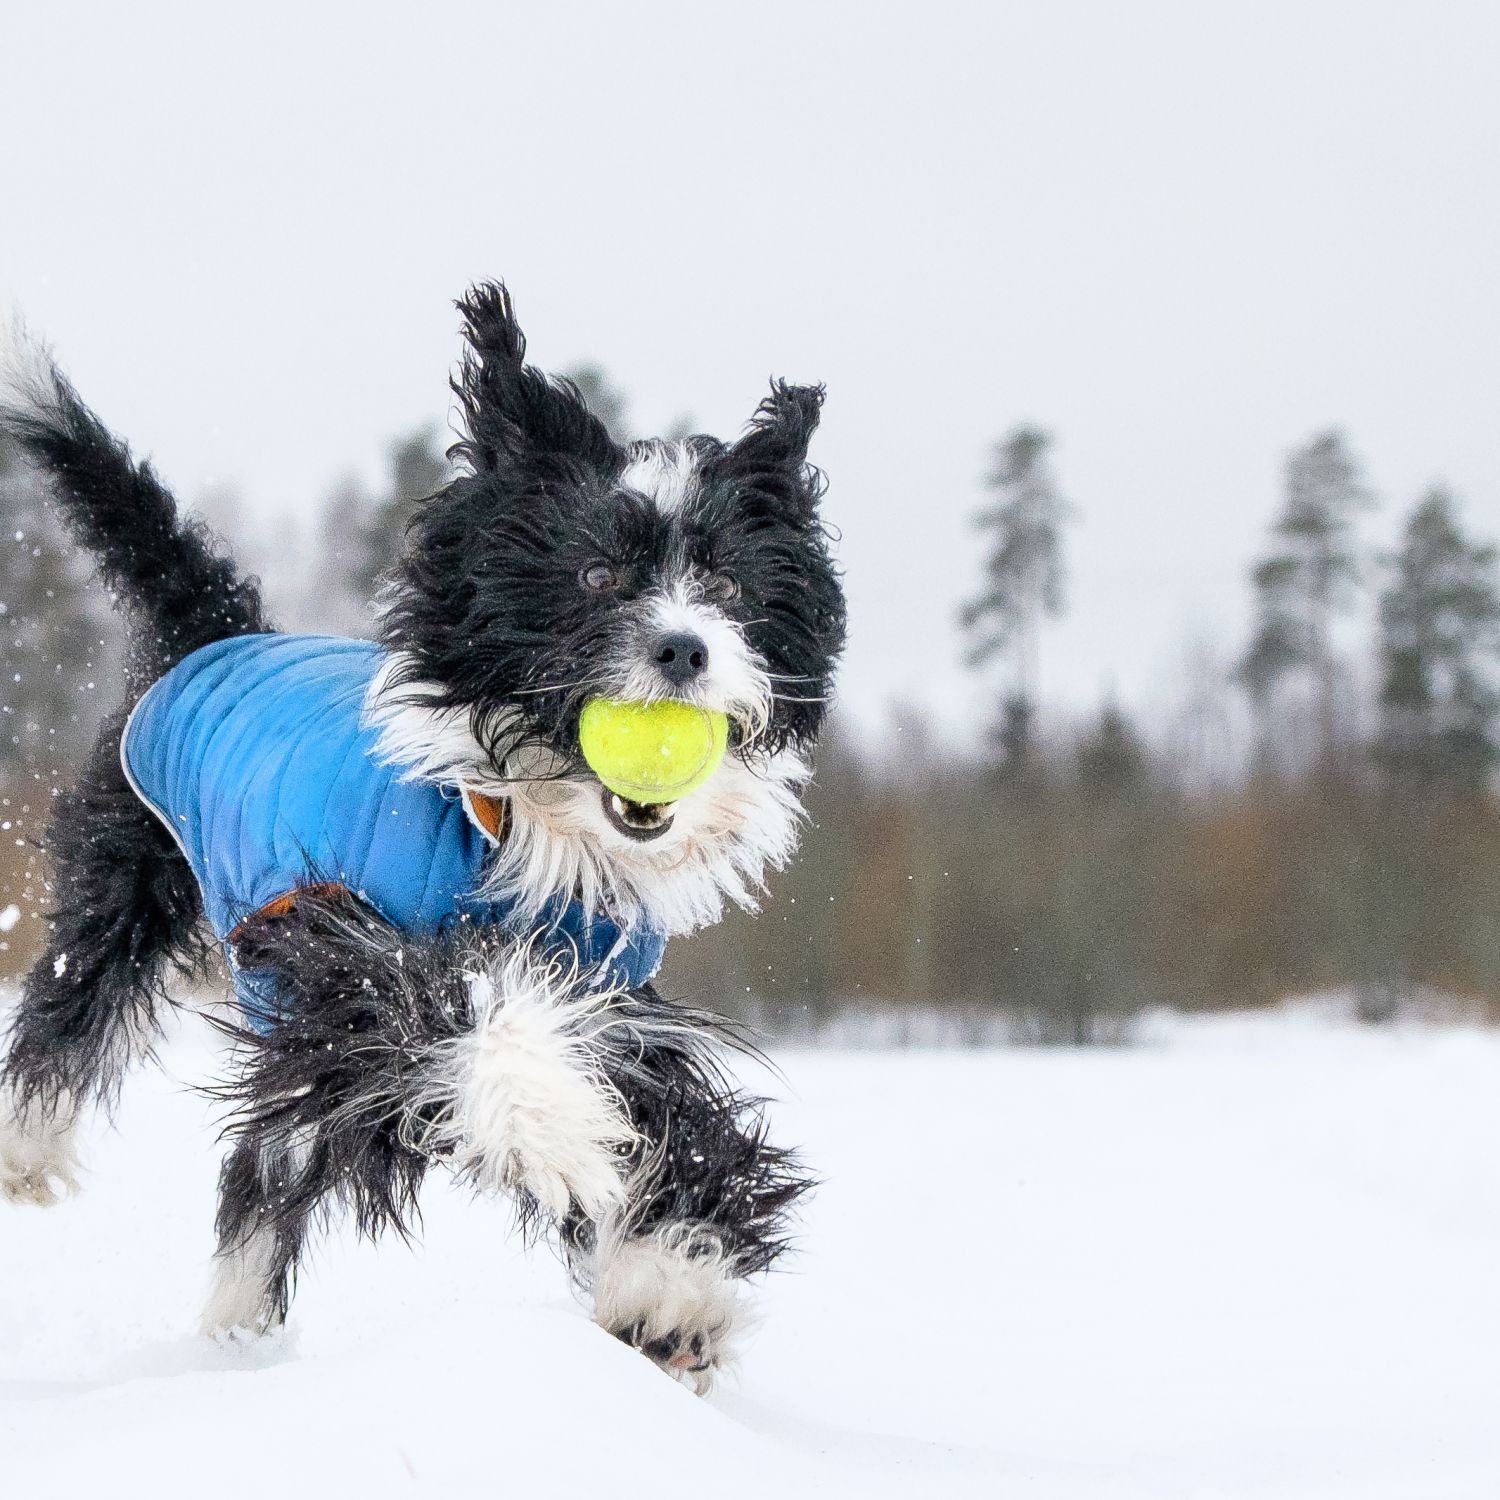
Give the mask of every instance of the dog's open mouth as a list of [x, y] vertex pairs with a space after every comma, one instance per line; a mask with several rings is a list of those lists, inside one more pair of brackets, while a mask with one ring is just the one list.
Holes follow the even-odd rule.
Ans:
[[638, 842], [649, 842], [662, 836], [672, 827], [673, 813], [670, 804], [644, 804], [628, 800], [602, 787], [602, 800], [605, 816], [613, 827], [624, 836]]

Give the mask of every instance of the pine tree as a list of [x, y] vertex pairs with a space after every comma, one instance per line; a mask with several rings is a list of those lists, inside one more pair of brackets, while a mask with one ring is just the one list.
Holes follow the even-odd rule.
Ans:
[[1381, 728], [1375, 751], [1383, 764], [1396, 775], [1457, 788], [1482, 789], [1499, 757], [1494, 725], [1500, 705], [1494, 678], [1500, 635], [1500, 588], [1495, 547], [1470, 540], [1463, 531], [1452, 495], [1436, 486], [1417, 504], [1404, 529], [1400, 549], [1390, 561], [1393, 575], [1380, 600]]
[[602, 366], [590, 362], [571, 368], [565, 374], [578, 388], [590, 410], [604, 425], [616, 442], [623, 443], [631, 441], [631, 425], [628, 419], [628, 399], [623, 391], [614, 384]]
[[406, 529], [418, 502], [439, 490], [448, 478], [448, 462], [438, 447], [437, 429], [426, 424], [394, 442], [390, 450], [390, 473], [387, 491], [359, 531], [362, 547], [357, 552], [349, 581], [357, 598], [373, 599], [383, 574], [395, 561], [403, 548]]
[[967, 659], [977, 669], [999, 658], [1009, 658], [1009, 681], [1002, 696], [996, 731], [1008, 764], [1022, 764], [1030, 755], [1031, 728], [1039, 693], [1039, 637], [1043, 619], [1060, 615], [1065, 605], [1061, 531], [1073, 508], [1059, 493], [1048, 460], [1052, 439], [1037, 428], [1021, 426], [997, 446], [994, 463], [985, 484], [993, 499], [976, 517], [976, 527], [990, 538], [982, 591], [961, 611], [961, 624], [968, 638]]
[[336, 483], [320, 510], [310, 564], [302, 581], [302, 595], [290, 617], [294, 628], [357, 637], [368, 636], [374, 627], [375, 607], [367, 582], [395, 557], [372, 552], [373, 517], [381, 504], [357, 475], [350, 473]]
[[1149, 769], [1147, 753], [1138, 733], [1118, 703], [1111, 699], [1105, 703], [1096, 722], [1081, 740], [1076, 751], [1077, 776], [1082, 790], [1091, 797], [1117, 798], [1129, 796], [1149, 783]]
[[1249, 693], [1260, 717], [1263, 747], [1274, 736], [1274, 699], [1283, 682], [1300, 677], [1310, 686], [1315, 710], [1317, 752], [1324, 765], [1333, 759], [1339, 736], [1339, 671], [1334, 636], [1335, 620], [1350, 607], [1359, 570], [1354, 523], [1372, 501], [1340, 433], [1330, 430], [1292, 453], [1286, 465], [1284, 506], [1273, 527], [1273, 551], [1253, 568], [1252, 577], [1256, 600], [1256, 620], [1251, 643], [1236, 673]]
[[999, 763], [1008, 780], [1017, 783], [1033, 784], [1042, 769], [1036, 750], [1034, 727], [1036, 712], [1034, 703], [1020, 692], [1010, 692], [1001, 701], [999, 716], [989, 731], [991, 743], [999, 753]]

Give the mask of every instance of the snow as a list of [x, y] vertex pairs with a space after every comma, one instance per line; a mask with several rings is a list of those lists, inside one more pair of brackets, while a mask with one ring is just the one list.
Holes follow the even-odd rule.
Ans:
[[0, 933], [11, 931], [19, 922], [21, 915], [20, 908], [12, 902], [0, 910]]
[[97, 1132], [85, 1195], [55, 1210], [0, 1209], [0, 1492], [22, 1496], [587, 1496], [1006, 1496], [1020, 1500], [1459, 1499], [1500, 1494], [1500, 1192], [1500, 1037], [1469, 1029], [1360, 1031], [1308, 1012], [1155, 1026], [1149, 1046], [1104, 1051], [780, 1052], [791, 1095], [778, 1108], [780, 1135], [803, 1141], [826, 1182], [808, 1214], [796, 1268], [771, 1280], [740, 1382], [700, 1402], [587, 1322], [546, 1252], [523, 1253], [500, 1204], [476, 1203], [434, 1178], [420, 1250], [331, 1238], [305, 1274], [288, 1335], [249, 1351], [225, 1351], [190, 1336], [205, 1281], [215, 1164], [208, 1105], [186, 1085], [209, 1076], [212, 1044], [194, 1025], [166, 1049], [167, 1070], [130, 1086], [116, 1133]]

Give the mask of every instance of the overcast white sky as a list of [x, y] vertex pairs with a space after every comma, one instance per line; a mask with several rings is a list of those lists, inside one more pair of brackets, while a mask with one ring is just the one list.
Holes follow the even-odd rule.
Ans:
[[895, 696], [928, 704], [958, 726], [977, 700], [958, 664], [953, 612], [978, 575], [967, 525], [992, 439], [1023, 418], [1055, 431], [1059, 472], [1082, 515], [1070, 538], [1071, 614], [1043, 648], [1047, 693], [1081, 708], [1110, 686], [1149, 712], [1170, 698], [1190, 633], [1236, 648], [1246, 618], [1245, 566], [1275, 505], [1284, 450], [1321, 426], [1342, 424], [1385, 503], [1372, 542], [1432, 477], [1455, 485], [1476, 528], [1500, 535], [1500, 5], [1447, 3], [658, 4], [314, 5], [46, 5], [13, 0], [0, 11], [0, 300], [18, 303], [104, 417], [156, 460], [186, 498], [231, 479], [261, 513], [303, 513], [351, 466], [375, 476], [390, 435], [446, 413], [445, 380], [457, 347], [452, 299], [471, 278], [508, 278], [542, 365], [602, 360], [650, 428], [689, 410], [706, 430], [736, 430], [775, 373], [829, 384], [817, 459], [828, 469], [854, 613], [844, 701], [869, 724]]

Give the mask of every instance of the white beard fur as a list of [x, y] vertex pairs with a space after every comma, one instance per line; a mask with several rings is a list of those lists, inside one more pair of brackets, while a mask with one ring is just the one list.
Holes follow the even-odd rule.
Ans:
[[471, 728], [468, 711], [435, 707], [436, 687], [417, 681], [400, 682], [410, 665], [401, 655], [390, 655], [372, 681], [365, 700], [365, 722], [378, 731], [377, 757], [404, 768], [405, 778], [478, 791], [507, 804], [507, 829], [482, 894], [512, 901], [520, 923], [538, 916], [554, 899], [579, 897], [586, 909], [606, 912], [626, 928], [640, 918], [669, 937], [719, 921], [727, 900], [752, 911], [757, 905], [767, 867], [781, 868], [794, 851], [803, 815], [799, 796], [811, 773], [797, 753], [785, 750], [751, 764], [731, 752], [704, 785], [675, 802], [672, 828], [649, 844], [630, 840], [611, 826], [602, 809], [600, 784], [591, 776], [556, 779], [557, 757], [541, 747], [523, 747], [506, 764], [507, 777], [497, 778]]

